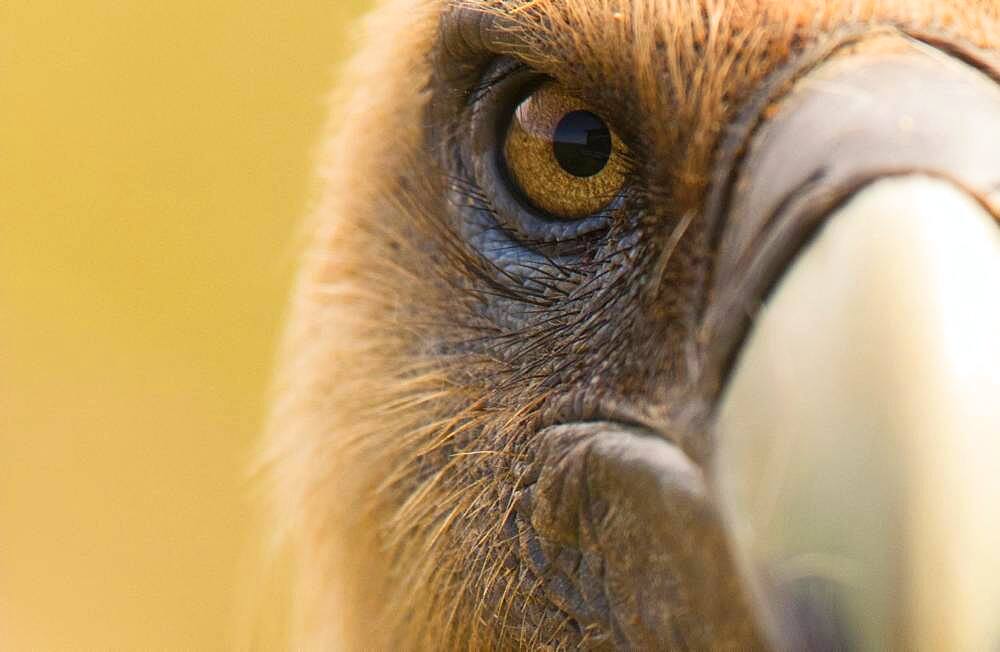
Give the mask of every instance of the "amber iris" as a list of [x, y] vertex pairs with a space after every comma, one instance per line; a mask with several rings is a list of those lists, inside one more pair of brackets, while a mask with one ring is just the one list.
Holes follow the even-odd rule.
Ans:
[[556, 83], [550, 82], [541, 86], [521, 102], [515, 110], [506, 136], [504, 159], [510, 177], [523, 197], [533, 206], [558, 219], [577, 220], [599, 213], [619, 194], [625, 180], [624, 147], [605, 120], [582, 101], [562, 91]]

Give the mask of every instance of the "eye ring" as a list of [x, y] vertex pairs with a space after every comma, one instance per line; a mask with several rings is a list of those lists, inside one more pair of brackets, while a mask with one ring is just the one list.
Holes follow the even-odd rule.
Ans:
[[[552, 78], [537, 72], [510, 58], [503, 58], [493, 63], [482, 79], [486, 80], [469, 99], [471, 136], [468, 147], [461, 150], [464, 169], [470, 174], [482, 196], [482, 201], [475, 201], [460, 191], [456, 191], [456, 200], [467, 205], [479, 205], [483, 212], [480, 216], [470, 215], [469, 228], [485, 235], [491, 228], [484, 221], [485, 215], [512, 238], [529, 247], [559, 245], [555, 251], [570, 255], [610, 227], [613, 217], [624, 205], [627, 187], [623, 186], [620, 192], [593, 213], [570, 219], [552, 213], [538, 206], [529, 199], [509, 172], [504, 151], [508, 132], [516, 109], [525, 99], [542, 86], [556, 83]], [[470, 237], [481, 239], [488, 236], [470, 232]], [[590, 108], [581, 101], [580, 108]]]

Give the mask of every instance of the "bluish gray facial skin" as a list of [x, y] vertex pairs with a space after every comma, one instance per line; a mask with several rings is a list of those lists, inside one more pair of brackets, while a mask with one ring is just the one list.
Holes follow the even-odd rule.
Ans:
[[[920, 239], [921, 208], [902, 199], [927, 196], [958, 221], [995, 225], [995, 211], [984, 198], [1000, 184], [1000, 88], [997, 73], [982, 59], [899, 33], [882, 33], [883, 47], [848, 53], [869, 37], [849, 38], [775, 81], [766, 102], [746, 107], [748, 129], [737, 128], [722, 148], [704, 219], [717, 252], [700, 333], [706, 343], [684, 399], [694, 406], [682, 419], [688, 442], [627, 401], [580, 397], [556, 409], [558, 425], [542, 432], [544, 443], [511, 535], [529, 542], [524, 553], [537, 574], [556, 572], [545, 594], [586, 631], [605, 632], [594, 639], [624, 647], [683, 647], [686, 640], [729, 641], [787, 649], [882, 649], [924, 640], [953, 644], [960, 650], [995, 641], [992, 623], [971, 618], [963, 625], [932, 625], [919, 581], [933, 556], [917, 543], [913, 511], [921, 509], [911, 458], [893, 453], [911, 444], [901, 432], [884, 433], [851, 411], [857, 400], [836, 406], [823, 423], [784, 424], [782, 406], [830, 392], [822, 364], [797, 371], [787, 395], [753, 391], [758, 383], [781, 387], [760, 370], [782, 373], [756, 347], [768, 338], [771, 302], [782, 303], [784, 284], [797, 282], [831, 222], [857, 222], [849, 206], [897, 179], [899, 203], [885, 198], [875, 217], [913, 212], [914, 231], [907, 231], [905, 219], [881, 235], [892, 240]], [[639, 249], [644, 235], [642, 194], [626, 189], [606, 214], [572, 224], [549, 225], [526, 216], [527, 241], [509, 223], [497, 229], [496, 212], [523, 211], [505, 188], [488, 135], [469, 153], [455, 158], [485, 182], [499, 209], [466, 202], [461, 223], [468, 242], [503, 273], [570, 292], [590, 276], [616, 276], [622, 287], [641, 288], [646, 280], [619, 253]], [[837, 442], [829, 456], [819, 446], [790, 461], [777, 444], [778, 433], [801, 425], [800, 442], [813, 442], [810, 428]], [[515, 329], [531, 323], [532, 308], [515, 297], [499, 298], [488, 307], [491, 319]], [[823, 280], [850, 272], [830, 264], [809, 277], [797, 300], [801, 311], [826, 306]], [[863, 323], [832, 334], [847, 358], [867, 337]], [[988, 252], [982, 256], [981, 296], [989, 296], [994, 273]], [[761, 493], [767, 493], [781, 528], [759, 518]], [[547, 250], [532, 243], [550, 228], [564, 229]], [[864, 386], [890, 402], [897, 400], [893, 387]], [[795, 324], [795, 308], [781, 307], [775, 320]], [[884, 334], [887, 341], [910, 336], [898, 323]], [[611, 306], [635, 296], [625, 290], [608, 295]], [[794, 355], [810, 361], [812, 345], [806, 340]], [[981, 437], [1000, 430], [1000, 420], [980, 427]], [[892, 271], [888, 263], [864, 268], [876, 275]], [[792, 464], [806, 475], [783, 473], [782, 464]], [[935, 314], [906, 316], [935, 324]], [[865, 244], [864, 225], [852, 237]], [[709, 443], [687, 448], [692, 437]], [[494, 120], [489, 104], [480, 118]], [[883, 358], [875, 368], [897, 364]], [[916, 258], [898, 265], [921, 265]]]
[[[927, 641], [960, 648], [989, 640], [988, 627], [971, 604], [935, 621], [924, 575], [947, 550], [975, 550], [980, 496], [990, 496], [988, 465], [957, 483], [955, 460], [933, 467], [931, 450], [961, 452], [969, 436], [935, 448], [892, 419], [866, 422], [863, 407], [937, 405], [956, 418], [976, 413], [980, 402], [957, 375], [902, 373], [898, 357], [943, 361], [950, 331], [913, 338], [904, 324], [943, 324], [942, 302], [893, 303], [893, 273], [932, 296], [961, 298], [962, 323], [992, 326], [990, 253], [975, 256], [977, 302], [948, 273], [955, 250], [919, 247], [944, 220], [966, 225], [955, 236], [985, 230], [997, 212], [985, 197], [999, 186], [1000, 116], [996, 64], [962, 39], [921, 32], [926, 20], [885, 6], [868, 16], [758, 16], [737, 3], [673, 3], [635, 0], [621, 16], [579, 24], [597, 5], [542, 2], [523, 12], [476, 11], [465, 1], [445, 10], [422, 98], [420, 140], [385, 177], [369, 212], [350, 216], [361, 235], [325, 263], [348, 277], [321, 277], [331, 286], [349, 286], [348, 309], [366, 312], [356, 339], [385, 375], [373, 374], [377, 390], [336, 394], [350, 374], [325, 383], [309, 406], [336, 403], [355, 439], [325, 459], [343, 473], [367, 472], [359, 500], [376, 515], [377, 546], [349, 552], [387, 577], [376, 593], [357, 586], [383, 648], [510, 649], [862, 649]], [[503, 133], [513, 108], [541, 81], [552, 82], [603, 118], [631, 154], [625, 183], [599, 214], [558, 220], [535, 209], [504, 169]], [[927, 480], [964, 511], [952, 521], [926, 495]], [[383, 391], [407, 421], [371, 424]], [[957, 566], [945, 593], [957, 601], [968, 567]], [[818, 398], [830, 399], [807, 420], [790, 407]], [[810, 444], [789, 458], [781, 444], [789, 438]], [[768, 378], [785, 370], [796, 371], [787, 385]], [[865, 386], [839, 368], [865, 371]], [[869, 339], [877, 356], [859, 357]], [[316, 507], [320, 527], [333, 519]], [[815, 1], [830, 13], [842, 5]]]

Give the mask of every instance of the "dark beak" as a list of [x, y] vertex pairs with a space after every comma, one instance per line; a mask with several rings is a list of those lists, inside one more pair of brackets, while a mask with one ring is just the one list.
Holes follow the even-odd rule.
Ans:
[[1000, 73], [983, 55], [911, 36], [887, 35], [848, 43], [776, 84], [747, 120], [714, 199], [718, 255], [714, 299], [706, 318], [719, 394], [712, 482], [734, 557], [760, 623], [777, 649], [861, 649], [996, 650], [1000, 644], [1000, 226], [996, 201], [1000, 196]]

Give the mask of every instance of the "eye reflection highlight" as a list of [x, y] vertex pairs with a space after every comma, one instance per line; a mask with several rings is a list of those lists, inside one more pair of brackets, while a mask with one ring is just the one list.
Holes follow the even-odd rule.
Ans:
[[625, 182], [625, 147], [605, 120], [582, 101], [562, 91], [555, 82], [547, 82], [527, 96], [515, 109], [507, 132], [503, 151], [505, 168], [511, 182], [526, 202], [554, 218], [564, 220], [577, 220], [596, 214], [608, 205], [620, 192]]

